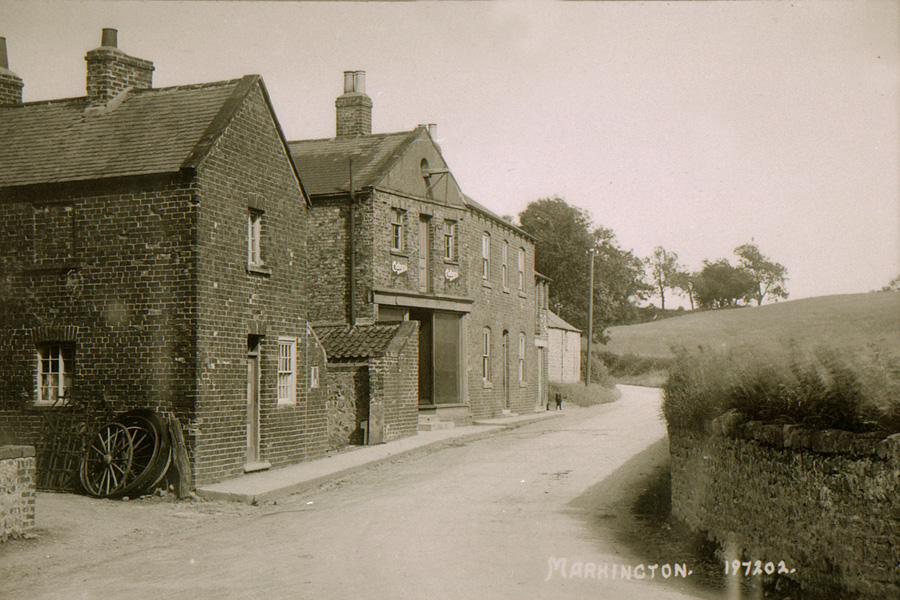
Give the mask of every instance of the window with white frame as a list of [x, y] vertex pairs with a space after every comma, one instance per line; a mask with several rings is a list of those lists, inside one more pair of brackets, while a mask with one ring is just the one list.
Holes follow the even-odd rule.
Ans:
[[485, 232], [482, 237], [482, 276], [484, 280], [489, 280], [491, 267], [490, 261], [491, 249], [491, 235]]
[[482, 373], [483, 381], [488, 382], [491, 380], [491, 330], [488, 328], [483, 328], [483, 346], [482, 369]]
[[501, 251], [501, 280], [503, 288], [507, 288], [509, 284], [508, 268], [509, 256], [509, 245], [508, 241], [504, 241]]
[[65, 405], [72, 391], [72, 378], [74, 367], [74, 349], [71, 344], [53, 343], [45, 343], [38, 346], [37, 393], [35, 403], [39, 405]]
[[261, 248], [262, 219], [263, 214], [261, 211], [250, 209], [248, 217], [248, 264], [251, 266], [258, 266], [262, 265]]
[[525, 365], [526, 337], [524, 333], [520, 333], [518, 341], [518, 373], [520, 382], [524, 382], [526, 374]]
[[445, 221], [444, 236], [444, 243], [443, 247], [444, 251], [444, 259], [450, 261], [455, 261], [457, 254], [456, 246], [457, 224], [455, 221]]
[[395, 251], [403, 251], [405, 246], [404, 243], [404, 229], [405, 211], [393, 207], [390, 214], [391, 234], [391, 249]]
[[296, 378], [295, 374], [296, 356], [296, 340], [287, 338], [280, 338], [278, 343], [279, 347], [278, 355], [277, 376], [277, 402], [279, 405], [296, 403]]
[[525, 248], [519, 248], [518, 255], [518, 290], [524, 292], [525, 290]]
[[312, 366], [310, 369], [310, 388], [314, 389], [319, 387], [319, 366]]

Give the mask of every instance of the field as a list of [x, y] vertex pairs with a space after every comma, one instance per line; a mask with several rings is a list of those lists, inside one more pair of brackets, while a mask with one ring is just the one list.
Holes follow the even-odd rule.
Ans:
[[791, 341], [804, 348], [826, 347], [848, 349], [871, 347], [881, 350], [900, 350], [900, 292], [879, 292], [862, 294], [830, 296], [797, 300], [761, 306], [688, 313], [684, 316], [643, 324], [609, 328], [610, 342], [596, 349], [620, 355], [632, 354], [647, 357], [672, 357], [672, 348], [681, 347], [695, 351], [700, 347], [711, 350], [734, 351], [743, 349], [756, 353], [781, 350]]

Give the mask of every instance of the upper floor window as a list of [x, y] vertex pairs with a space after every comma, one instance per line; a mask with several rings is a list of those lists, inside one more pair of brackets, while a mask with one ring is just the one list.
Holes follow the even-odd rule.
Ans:
[[295, 369], [296, 363], [296, 341], [288, 338], [281, 338], [279, 341], [279, 347], [277, 371], [277, 404], [296, 404], [296, 373]]
[[501, 251], [501, 281], [504, 288], [507, 288], [509, 284], [508, 268], [509, 256], [509, 243], [504, 240]]
[[392, 208], [390, 216], [391, 232], [391, 249], [395, 251], [404, 251], [404, 239], [405, 235], [404, 231], [405, 211], [396, 208]]
[[525, 290], [525, 248], [520, 248], [518, 252], [518, 290], [524, 292]]
[[482, 275], [483, 279], [488, 280], [490, 279], [491, 264], [490, 265], [491, 255], [491, 235], [485, 232], [482, 237]]
[[250, 209], [248, 217], [248, 264], [251, 266], [258, 266], [262, 265], [261, 247], [262, 220], [263, 214], [261, 211]]
[[457, 223], [454, 221], [446, 221], [444, 231], [444, 242], [443, 246], [444, 260], [453, 261], [457, 260]]
[[72, 344], [58, 343], [45, 343], [38, 346], [37, 396], [35, 403], [41, 405], [62, 405], [66, 403], [72, 389], [72, 377], [74, 370], [74, 349]]

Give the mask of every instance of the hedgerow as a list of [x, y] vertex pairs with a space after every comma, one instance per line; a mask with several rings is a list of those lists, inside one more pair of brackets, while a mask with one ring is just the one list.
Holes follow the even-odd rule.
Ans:
[[694, 352], [678, 349], [663, 390], [664, 398], [663, 411], [669, 426], [700, 430], [705, 422], [733, 409], [749, 420], [802, 425], [822, 429], [839, 429], [856, 432], [875, 431], [900, 432], [900, 354], [888, 354], [871, 348], [856, 351], [822, 348], [806, 351], [789, 344], [783, 351], [759, 356], [746, 351], [716, 352], [701, 348]]

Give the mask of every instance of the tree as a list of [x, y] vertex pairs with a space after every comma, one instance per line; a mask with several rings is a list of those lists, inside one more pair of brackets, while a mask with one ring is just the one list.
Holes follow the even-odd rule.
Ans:
[[788, 298], [788, 293], [784, 287], [787, 271], [784, 266], [771, 260], [760, 252], [758, 246], [752, 243], [742, 245], [733, 250], [739, 259], [740, 267], [750, 274], [754, 282], [754, 290], [750, 297], [756, 300], [758, 307], [766, 297], [777, 298]]
[[631, 252], [620, 249], [611, 230], [603, 227], [593, 227], [589, 214], [582, 209], [567, 204], [563, 199], [552, 197], [531, 202], [519, 216], [520, 227], [534, 237], [536, 246], [535, 269], [552, 280], [550, 287], [550, 306], [564, 319], [586, 332], [587, 328], [590, 249], [594, 249], [594, 317], [593, 330], [596, 339], [605, 340], [605, 327], [621, 320], [635, 310], [633, 300], [645, 297], [649, 287], [643, 280], [643, 262]]
[[678, 258], [676, 253], [667, 251], [661, 246], [657, 246], [650, 257], [646, 258], [644, 262], [646, 263], [652, 283], [656, 289], [661, 301], [661, 309], [665, 311], [665, 290], [676, 288], [673, 278], [680, 268], [677, 262]]
[[722, 308], [735, 306], [742, 300], [746, 300], [753, 296], [755, 281], [750, 273], [745, 269], [732, 266], [725, 258], [714, 262], [705, 260], [703, 269], [694, 278], [693, 285], [696, 298], [699, 305], [703, 308]]
[[687, 295], [689, 299], [691, 307], [691, 311], [695, 309], [694, 296], [695, 298], [694, 282], [696, 275], [686, 270], [678, 269], [671, 275], [671, 284], [674, 289], [678, 290], [681, 295]]
[[889, 282], [889, 284], [878, 290], [884, 292], [895, 291], [900, 291], [900, 275], [899, 275]]

